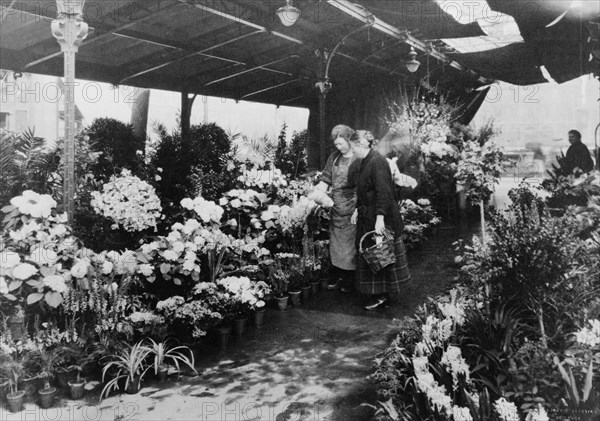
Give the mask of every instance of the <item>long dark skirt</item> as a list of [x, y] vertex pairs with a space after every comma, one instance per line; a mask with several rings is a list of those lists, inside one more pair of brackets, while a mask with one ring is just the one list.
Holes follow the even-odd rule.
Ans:
[[411, 277], [407, 262], [406, 251], [402, 238], [398, 237], [394, 243], [396, 259], [395, 263], [383, 269], [374, 275], [363, 256], [358, 256], [357, 261], [356, 277], [355, 286], [358, 292], [371, 295], [384, 294], [388, 294], [392, 297], [398, 297], [401, 287], [411, 286]]

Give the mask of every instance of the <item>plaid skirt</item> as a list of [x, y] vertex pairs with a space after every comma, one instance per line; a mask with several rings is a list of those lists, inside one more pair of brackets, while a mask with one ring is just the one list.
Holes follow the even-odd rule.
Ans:
[[374, 295], [383, 294], [389, 294], [393, 296], [399, 295], [401, 286], [411, 285], [411, 277], [408, 266], [405, 246], [401, 237], [398, 237], [394, 243], [396, 260], [394, 264], [387, 267], [374, 274], [363, 257], [358, 255], [355, 284], [356, 290], [362, 294]]

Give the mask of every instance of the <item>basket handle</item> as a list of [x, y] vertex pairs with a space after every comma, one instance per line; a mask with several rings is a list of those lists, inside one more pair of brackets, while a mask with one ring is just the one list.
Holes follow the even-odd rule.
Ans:
[[[370, 235], [377, 232], [373, 230], [364, 234], [361, 239], [359, 243], [359, 250], [362, 254], [363, 248], [363, 241]], [[387, 239], [393, 238], [391, 234], [391, 230], [390, 229], [386, 227], [384, 231], [383, 236]]]

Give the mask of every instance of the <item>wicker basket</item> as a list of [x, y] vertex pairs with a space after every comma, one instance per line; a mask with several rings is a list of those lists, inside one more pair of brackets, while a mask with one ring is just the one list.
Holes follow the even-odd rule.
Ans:
[[363, 248], [363, 243], [366, 238], [376, 233], [375, 231], [367, 232], [361, 239], [359, 245], [359, 252], [365, 260], [373, 273], [376, 273], [395, 262], [394, 237], [386, 228], [381, 242], [367, 248]]

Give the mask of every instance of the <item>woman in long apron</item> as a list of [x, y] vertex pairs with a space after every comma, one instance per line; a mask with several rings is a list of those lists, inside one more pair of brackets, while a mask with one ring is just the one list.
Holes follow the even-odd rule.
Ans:
[[330, 223], [329, 227], [330, 239], [329, 245], [332, 268], [331, 278], [327, 289], [336, 289], [340, 288], [342, 292], [347, 292], [352, 289], [354, 282], [354, 272], [356, 268], [356, 248], [355, 244], [356, 230], [356, 225], [351, 222], [352, 215], [356, 208], [356, 189], [348, 185], [348, 173], [350, 167], [356, 160], [349, 143], [350, 138], [355, 133], [349, 126], [339, 125], [332, 129], [331, 138], [337, 150], [330, 155], [326, 163], [317, 189], [325, 191], [330, 187], [330, 193], [333, 203], [330, 214]]
[[367, 233], [374, 230], [379, 234], [383, 234], [386, 227], [394, 232], [394, 241], [395, 263], [373, 274], [363, 257], [357, 257], [356, 287], [359, 292], [367, 297], [365, 310], [373, 310], [391, 300], [398, 299], [403, 286], [410, 285], [411, 277], [408, 267], [405, 247], [401, 236], [403, 228], [403, 223], [398, 204], [394, 196], [394, 187], [390, 168], [386, 159], [376, 151], [371, 149], [373, 139], [369, 132], [359, 130], [351, 139], [350, 143], [355, 156], [361, 161], [354, 167], [350, 176], [350, 185], [356, 185], [357, 191], [357, 215], [352, 218], [357, 224], [356, 245], [357, 249], [361, 238]]

